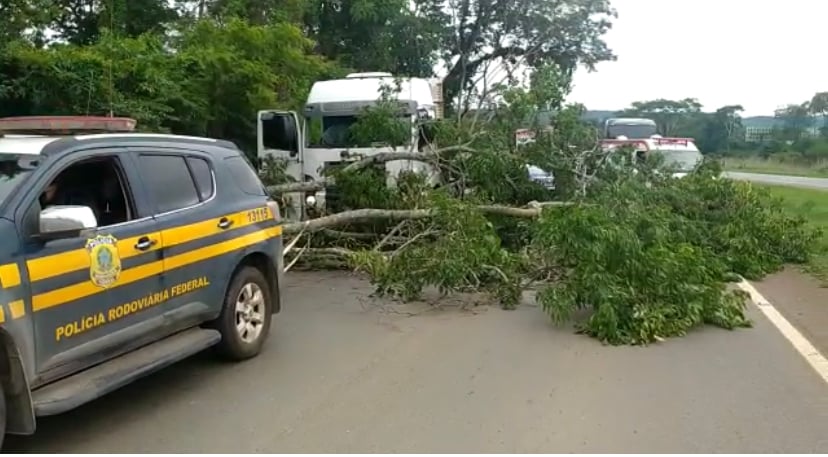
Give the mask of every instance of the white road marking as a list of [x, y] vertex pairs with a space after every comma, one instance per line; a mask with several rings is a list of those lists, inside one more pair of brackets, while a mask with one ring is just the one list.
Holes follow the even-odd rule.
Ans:
[[752, 300], [768, 319], [805, 359], [827, 384], [828, 382], [828, 360], [764, 297], [746, 280], [742, 279], [737, 285], [743, 290], [749, 294]]

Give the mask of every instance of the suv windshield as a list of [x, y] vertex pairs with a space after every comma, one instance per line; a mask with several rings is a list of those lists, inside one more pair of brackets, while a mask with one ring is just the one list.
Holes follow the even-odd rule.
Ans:
[[31, 172], [38, 164], [40, 157], [38, 156], [0, 153], [0, 203], [5, 202], [15, 191], [17, 187]]
[[663, 157], [665, 166], [676, 168], [678, 171], [685, 172], [692, 171], [701, 161], [703, 157], [699, 152], [695, 151], [667, 150], [659, 150], [658, 153]]

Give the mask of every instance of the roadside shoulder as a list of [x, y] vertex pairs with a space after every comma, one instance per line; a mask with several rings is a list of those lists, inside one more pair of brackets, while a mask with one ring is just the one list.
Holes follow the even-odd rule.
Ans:
[[796, 267], [787, 267], [783, 271], [770, 275], [760, 282], [752, 282], [753, 286], [806, 338], [810, 341], [813, 346], [824, 355], [828, 353], [828, 288], [821, 287], [821, 281], [801, 272]]

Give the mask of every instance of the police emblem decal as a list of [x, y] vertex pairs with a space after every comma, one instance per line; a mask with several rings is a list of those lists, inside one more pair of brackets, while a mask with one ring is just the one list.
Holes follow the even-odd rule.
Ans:
[[85, 247], [90, 256], [90, 278], [92, 283], [101, 288], [107, 288], [111, 286], [118, 280], [121, 270], [121, 261], [117, 245], [117, 239], [111, 235], [99, 235], [94, 238], [88, 239]]

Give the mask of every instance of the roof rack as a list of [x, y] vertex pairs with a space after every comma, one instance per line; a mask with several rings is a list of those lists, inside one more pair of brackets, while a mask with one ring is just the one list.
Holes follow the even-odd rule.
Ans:
[[49, 136], [83, 134], [133, 132], [138, 121], [132, 118], [120, 117], [86, 116], [21, 116], [0, 118], [0, 137], [7, 134], [28, 135], [42, 135]]

